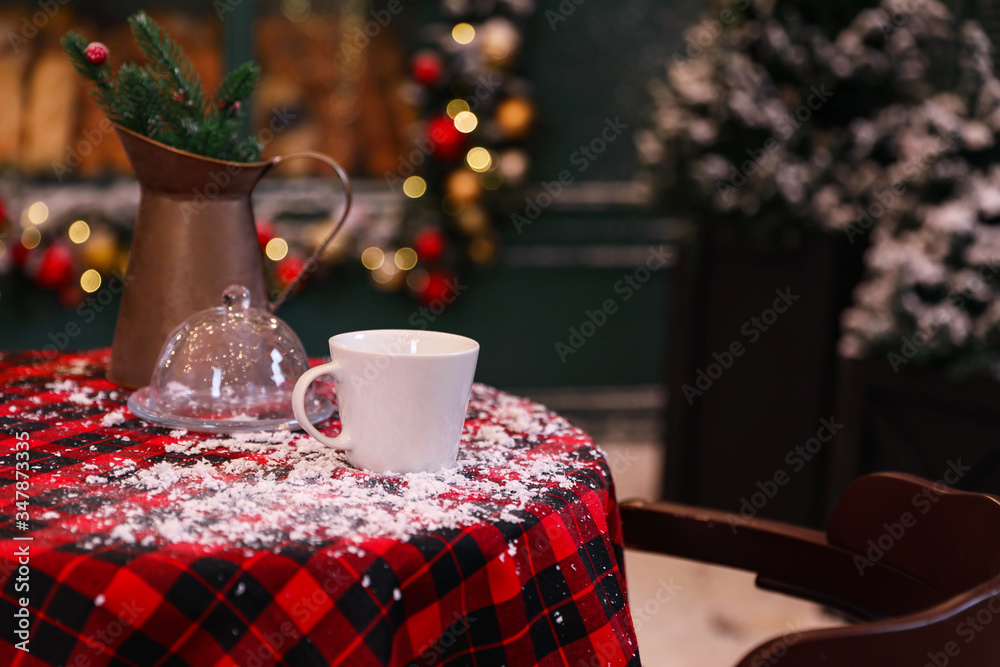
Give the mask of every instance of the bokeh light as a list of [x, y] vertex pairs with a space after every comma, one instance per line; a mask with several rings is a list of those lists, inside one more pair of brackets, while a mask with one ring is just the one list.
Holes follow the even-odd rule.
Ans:
[[379, 268], [384, 264], [385, 258], [384, 252], [380, 248], [372, 246], [366, 249], [361, 256], [361, 260], [364, 267], [370, 270], [375, 270]]
[[412, 248], [406, 247], [398, 249], [394, 256], [394, 262], [397, 267], [402, 270], [407, 271], [415, 267], [418, 259], [417, 254]]
[[492, 158], [488, 150], [482, 147], [475, 147], [470, 149], [466, 157], [466, 161], [470, 169], [477, 172], [485, 172], [492, 166]]
[[41, 240], [41, 235], [38, 229], [34, 227], [29, 227], [23, 231], [21, 238], [22, 245], [27, 249], [33, 249], [37, 247]]
[[89, 226], [84, 220], [77, 220], [71, 224], [68, 230], [68, 234], [69, 238], [73, 243], [80, 244], [84, 243], [90, 236], [91, 231]]
[[471, 43], [475, 37], [475, 29], [471, 24], [463, 22], [455, 25], [452, 31], [452, 38], [458, 43], [464, 45]]
[[48, 218], [49, 214], [49, 210], [46, 204], [40, 201], [37, 201], [30, 205], [27, 210], [27, 218], [30, 223], [34, 225], [39, 225], [45, 222]]
[[460, 113], [464, 111], [470, 111], [470, 106], [464, 99], [453, 99], [448, 104], [446, 108], [446, 112], [449, 117], [453, 119]]
[[470, 133], [478, 126], [478, 119], [475, 114], [469, 111], [462, 111], [455, 116], [454, 121], [456, 129], [464, 133]]
[[80, 281], [80, 285], [83, 290], [88, 293], [93, 293], [101, 286], [102, 280], [100, 273], [93, 269], [87, 269], [81, 276]]
[[411, 176], [403, 182], [403, 191], [406, 196], [412, 198], [418, 198], [424, 194], [428, 188], [425, 180], [419, 176]]
[[265, 248], [265, 253], [268, 258], [274, 261], [279, 261], [285, 258], [288, 252], [288, 243], [283, 239], [279, 237], [275, 237], [268, 242]]

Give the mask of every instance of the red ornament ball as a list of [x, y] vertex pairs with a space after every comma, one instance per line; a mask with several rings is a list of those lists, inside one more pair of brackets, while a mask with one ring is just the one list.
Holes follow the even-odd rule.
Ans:
[[426, 263], [435, 263], [442, 257], [445, 247], [445, 242], [444, 238], [439, 230], [432, 228], [421, 231], [415, 239], [414, 246], [419, 258]]
[[105, 63], [109, 54], [109, 50], [105, 44], [98, 42], [90, 42], [84, 52], [84, 54], [88, 62], [93, 65], [99, 66]]
[[275, 237], [275, 233], [273, 225], [270, 221], [264, 220], [256, 222], [256, 230], [258, 242], [261, 248], [264, 249], [269, 241]]
[[454, 278], [450, 273], [442, 271], [434, 271], [429, 274], [427, 281], [423, 289], [417, 295], [419, 299], [424, 305], [431, 306], [435, 305], [443, 309], [446, 306], [453, 302], [456, 295], [453, 290], [455, 285]]
[[444, 67], [440, 57], [435, 53], [431, 51], [424, 51], [415, 56], [412, 63], [412, 72], [415, 79], [421, 84], [425, 86], [431, 86], [437, 83], [441, 78]]
[[61, 245], [51, 245], [42, 252], [35, 276], [35, 280], [38, 285], [48, 289], [58, 289], [69, 283], [72, 278], [72, 256], [69, 249]]
[[433, 155], [444, 161], [452, 161], [459, 157], [463, 154], [463, 148], [466, 136], [456, 128], [453, 120], [447, 116], [441, 116], [430, 121], [427, 128], [428, 138], [432, 147]]
[[288, 285], [300, 275], [306, 263], [301, 259], [297, 257], [288, 257], [279, 263], [277, 271], [277, 276], [282, 285]]

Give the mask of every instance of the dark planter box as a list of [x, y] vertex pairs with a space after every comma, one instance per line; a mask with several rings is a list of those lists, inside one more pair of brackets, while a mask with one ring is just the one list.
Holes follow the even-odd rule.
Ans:
[[884, 356], [863, 360], [840, 360], [836, 409], [843, 415], [845, 426], [831, 457], [828, 506], [855, 477], [874, 471], [893, 470], [911, 473], [934, 481], [945, 480], [946, 475], [960, 459], [963, 466], [972, 468], [961, 475], [955, 488], [980, 492], [1000, 493], [1000, 382], [985, 378], [953, 379], [940, 370], [903, 367], [896, 373]]
[[[688, 246], [682, 254], [671, 328], [673, 334], [668, 379], [667, 453], [663, 497], [678, 501], [817, 526], [823, 520], [828, 450], [841, 436], [838, 432], [830, 443], [824, 420], [840, 421], [832, 409], [839, 317], [860, 274], [861, 247], [851, 246], [843, 235], [819, 235], [805, 240], [795, 249], [770, 252], [732, 241], [715, 240]], [[790, 306], [780, 295], [790, 293], [795, 297]]]

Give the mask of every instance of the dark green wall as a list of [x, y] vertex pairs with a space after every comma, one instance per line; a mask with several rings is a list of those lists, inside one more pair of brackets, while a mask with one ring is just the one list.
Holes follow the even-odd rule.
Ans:
[[[507, 261], [469, 276], [467, 291], [456, 305], [433, 322], [432, 328], [469, 334], [483, 343], [479, 379], [506, 387], [653, 383], [661, 380], [665, 350], [670, 270], [659, 271], [626, 303], [613, 285], [633, 268], [600, 260], [600, 248], [657, 246], [661, 241], [647, 230], [663, 214], [622, 206], [589, 210], [587, 206], [554, 206], [521, 235], [513, 232], [508, 221], [500, 220], [508, 247], [515, 256], [520, 249], [544, 246], [570, 248], [568, 257], [550, 267]], [[534, 158], [533, 179], [537, 182], [553, 179], [564, 169], [572, 169], [577, 182], [633, 179], [638, 169], [632, 135], [648, 115], [647, 81], [662, 71], [670, 54], [679, 48], [683, 26], [695, 20], [701, 2], [582, 0], [581, 5], [568, 0], [562, 5], [576, 7], [565, 21], [554, 22], [547, 9], [558, 11], [558, 2], [541, 2], [528, 30], [524, 71], [531, 83], [542, 123], [530, 148]], [[360, 267], [345, 267], [329, 283], [312, 285], [291, 300], [280, 314], [299, 332], [311, 354], [323, 354], [328, 334], [363, 328], [408, 327], [419, 304], [403, 294], [384, 294], [370, 288]], [[67, 323], [78, 322], [82, 331], [70, 341], [73, 347], [87, 348], [111, 344], [114, 308], [106, 309], [90, 324], [60, 306], [51, 294], [0, 279], [0, 349], [43, 347], [50, 333], [64, 331]], [[620, 309], [580, 350], [562, 363], [555, 349], [556, 342], [568, 342], [570, 331], [607, 298], [616, 298]], [[580, 174], [572, 162], [572, 154], [599, 134], [607, 119], [619, 117], [629, 128]], [[438, 3], [414, 0], [413, 11], [400, 14], [396, 29], [404, 36], [419, 34], [418, 22], [435, 13]], [[83, 11], [95, 3], [74, 3]]]

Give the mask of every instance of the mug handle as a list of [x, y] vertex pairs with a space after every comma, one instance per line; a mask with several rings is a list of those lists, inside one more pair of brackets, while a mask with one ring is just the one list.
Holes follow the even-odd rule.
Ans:
[[334, 170], [343, 184], [345, 199], [344, 208], [339, 218], [328, 235], [316, 249], [297, 277], [289, 283], [275, 299], [268, 303], [268, 310], [273, 313], [277, 310], [308, 274], [315, 270], [325, 249], [341, 229], [347, 218], [351, 208], [353, 195], [350, 179], [346, 172], [340, 164], [325, 154], [308, 151], [275, 157], [272, 161], [268, 171], [285, 162], [296, 159], [312, 159], [322, 162]]
[[299, 425], [309, 434], [322, 443], [336, 449], [351, 450], [350, 439], [347, 433], [343, 419], [341, 419], [341, 433], [335, 437], [329, 437], [320, 432], [310, 421], [305, 408], [305, 395], [310, 385], [318, 376], [328, 374], [333, 375], [336, 381], [336, 376], [341, 367], [337, 361], [331, 360], [330, 362], [308, 369], [297, 380], [293, 390], [292, 399], [293, 413]]

